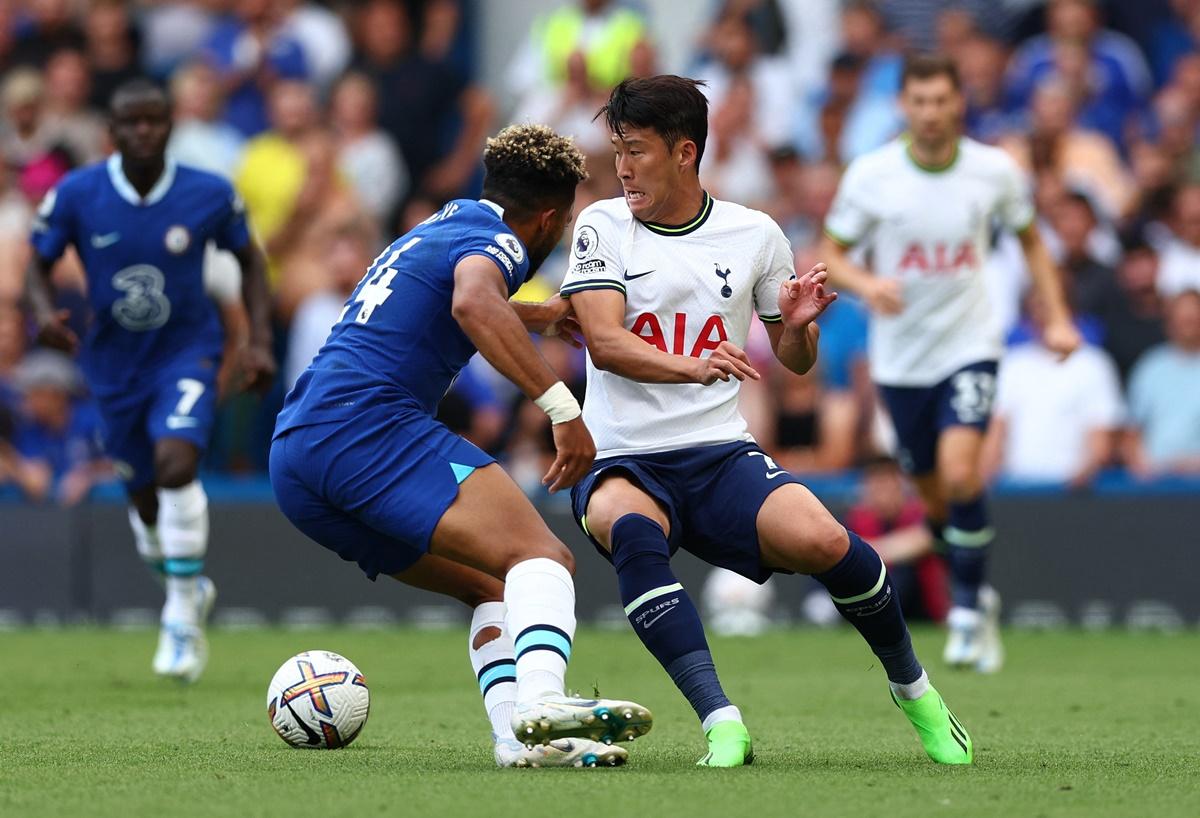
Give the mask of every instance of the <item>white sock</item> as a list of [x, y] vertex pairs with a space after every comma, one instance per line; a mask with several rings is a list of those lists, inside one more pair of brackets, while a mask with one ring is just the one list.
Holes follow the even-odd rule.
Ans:
[[906, 684], [897, 684], [889, 681], [889, 686], [897, 698], [907, 700], [914, 700], [918, 699], [926, 693], [930, 687], [930, 682], [927, 673], [923, 670], [919, 678], [913, 682]]
[[728, 705], [717, 709], [704, 718], [702, 722], [702, 730], [706, 733], [711, 727], [720, 722], [731, 721], [742, 722], [742, 717], [740, 711], [736, 706]]
[[[475, 608], [470, 627], [468, 643], [470, 661], [480, 686], [485, 709], [492, 726], [493, 740], [515, 739], [511, 724], [516, 698], [516, 669], [512, 639], [504, 629], [505, 604], [501, 602], [487, 602]], [[478, 634], [486, 628], [496, 628], [501, 631], [500, 636], [475, 649], [474, 645]]]
[[163, 572], [163, 553], [156, 526], [145, 524], [135, 507], [130, 506], [128, 510], [130, 525], [134, 535], [137, 552], [143, 561], [154, 573], [157, 579], [161, 580]]
[[199, 480], [176, 489], [159, 489], [158, 533], [163, 553], [167, 595], [162, 614], [162, 621], [197, 625], [198, 604], [198, 580], [206, 553], [209, 527], [207, 497]]
[[505, 580], [506, 630], [513, 639], [516, 657], [517, 702], [525, 703], [550, 695], [563, 695], [566, 669], [576, 624], [574, 612], [575, 598], [573, 580], [565, 567], [549, 558], [535, 558], [518, 563], [508, 573]]

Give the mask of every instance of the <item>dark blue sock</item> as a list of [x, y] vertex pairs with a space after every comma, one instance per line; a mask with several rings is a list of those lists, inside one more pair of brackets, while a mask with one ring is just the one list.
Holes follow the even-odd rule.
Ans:
[[669, 545], [663, 529], [654, 521], [640, 514], [627, 514], [618, 519], [611, 531], [613, 563], [617, 573], [621, 598], [629, 621], [645, 646], [663, 666], [702, 720], [715, 710], [730, 704], [721, 687], [697, 610], [671, 570], [669, 562]]
[[949, 504], [949, 520], [943, 532], [946, 549], [946, 557], [951, 577], [951, 596], [954, 606], [976, 609], [978, 604], [978, 594], [985, 577], [988, 554], [995, 533], [989, 524], [984, 497], [980, 495], [966, 502]]
[[898, 597], [882, 561], [874, 549], [853, 532], [847, 531], [850, 543], [849, 551], [833, 568], [813, 577], [825, 586], [842, 616], [857, 629], [880, 660], [890, 681], [899, 684], [910, 684], [920, 677], [923, 669], [915, 656]]

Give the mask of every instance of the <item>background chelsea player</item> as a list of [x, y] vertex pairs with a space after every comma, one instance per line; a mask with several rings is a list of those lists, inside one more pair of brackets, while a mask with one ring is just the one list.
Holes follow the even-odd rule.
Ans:
[[[519, 488], [491, 457], [435, 420], [436, 408], [455, 377], [477, 350], [550, 416], [558, 456], [543, 481], [554, 491], [573, 485], [590, 467], [596, 450], [575, 399], [538, 352], [528, 333], [558, 330], [570, 307], [557, 297], [545, 305], [509, 303], [509, 299], [558, 244], [571, 217], [576, 186], [587, 176], [574, 142], [541, 125], [508, 127], [486, 144], [483, 200], [456, 200], [383, 250], [348, 300], [327, 341], [289, 395], [277, 422], [270, 460], [271, 480], [281, 509], [303, 533], [347, 560], [355, 561], [371, 579], [383, 573], [418, 587], [447, 594], [474, 607], [470, 653], [496, 738], [496, 760], [499, 765], [620, 763], [625, 753], [591, 742], [634, 738], [650, 729], [650, 714], [635, 703], [573, 699], [562, 695], [575, 627], [572, 554], [549, 529]], [[522, 742], [539, 744], [582, 737], [539, 755], [526, 755]]]
[[152, 664], [156, 673], [194, 681], [208, 660], [203, 628], [216, 593], [211, 580], [201, 575], [208, 539], [207, 497], [196, 473], [213, 424], [216, 399], [215, 382], [223, 350], [223, 332], [217, 308], [203, 289], [203, 263], [207, 241], [234, 252], [242, 268], [242, 293], [251, 321], [251, 339], [240, 360], [246, 386], [266, 388], [277, 369], [270, 350], [269, 311], [263, 255], [249, 235], [241, 202], [227, 181], [212, 174], [177, 164], [165, 154], [172, 114], [166, 93], [146, 80], [135, 80], [116, 90], [111, 101], [111, 135], [117, 151], [106, 161], [72, 172], [42, 201], [32, 233], [33, 259], [28, 285], [42, 343], [73, 352], [80, 342], [52, 306], [50, 271], [69, 244], [75, 247], [86, 273], [92, 316], [82, 345], [81, 364], [104, 420], [106, 448], [122, 468], [131, 507], [129, 516], [140, 556], [165, 578], [166, 598], [158, 647]]

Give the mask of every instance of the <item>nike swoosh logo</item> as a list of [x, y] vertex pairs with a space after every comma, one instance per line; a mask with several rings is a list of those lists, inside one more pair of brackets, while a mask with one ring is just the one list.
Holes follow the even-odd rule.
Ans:
[[198, 425], [197, 418], [171, 415], [167, 417], [165, 423], [168, 429], [173, 429], [192, 428]]
[[630, 275], [626, 269], [623, 273], [623, 277], [625, 281], [630, 281], [649, 275], [657, 270], [653, 270], [648, 271], [638, 274], [634, 275]]
[[774, 479], [774, 478], [784, 474], [787, 474], [788, 472], [784, 470], [780, 470], [773, 473], [769, 473], [766, 475], [767, 479]]
[[667, 608], [657, 615], [652, 619], [645, 621], [642, 625], [643, 629], [649, 629], [653, 624], [666, 615], [671, 612], [678, 609], [678, 606], [673, 606], [668, 608]]
[[91, 238], [91, 245], [97, 249], [102, 249], [110, 246], [120, 240], [120, 236], [119, 231], [102, 235], [93, 234]]

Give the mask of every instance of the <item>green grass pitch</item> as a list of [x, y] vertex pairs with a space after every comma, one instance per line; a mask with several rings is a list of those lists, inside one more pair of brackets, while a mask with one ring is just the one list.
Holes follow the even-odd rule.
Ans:
[[[973, 768], [939, 768], [926, 760], [913, 733], [887, 695], [883, 673], [852, 631], [779, 631], [758, 639], [717, 639], [713, 646], [729, 694], [742, 706], [756, 741], [757, 764], [737, 771], [696, 769], [704, 744], [692, 712], [630, 633], [580, 631], [568, 683], [578, 690], [637, 699], [654, 709], [657, 726], [632, 746], [629, 766], [613, 770], [496, 770], [491, 759], [488, 728], [465, 654], [465, 633], [399, 631], [217, 632], [212, 637], [213, 662], [201, 683], [188, 689], [154, 679], [148, 670], [154, 634], [73, 629], [0, 633], [6, 699], [0, 710], [0, 816], [398, 816], [789, 816], [1200, 816], [1200, 635], [1009, 634], [1009, 667], [995, 678], [939, 670], [940, 633], [919, 630], [916, 641], [936, 683], [975, 738], [977, 763]], [[332, 752], [292, 750], [273, 735], [265, 711], [265, 688], [276, 667], [291, 654], [310, 647], [339, 651], [360, 665], [372, 689], [372, 711], [367, 728], [352, 747]]]

